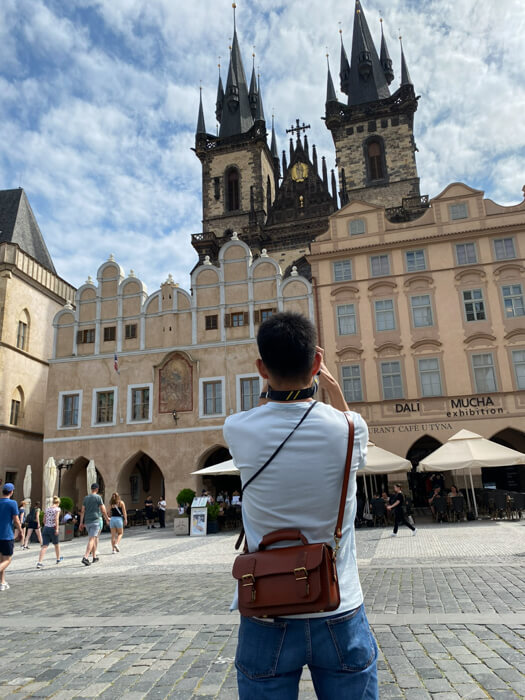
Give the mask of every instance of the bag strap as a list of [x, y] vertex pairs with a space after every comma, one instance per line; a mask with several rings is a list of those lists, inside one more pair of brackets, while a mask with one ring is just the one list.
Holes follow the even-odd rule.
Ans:
[[339, 509], [334, 536], [336, 545], [335, 552], [337, 553], [339, 546], [339, 541], [342, 536], [342, 527], [344, 515], [351, 465], [353, 451], [355, 430], [352, 418], [346, 413], [345, 414], [349, 427], [347, 452]]
[[280, 451], [285, 444], [294, 433], [300, 426], [317, 403], [315, 400], [305, 412], [298, 423], [288, 435], [281, 443], [278, 447], [265, 463], [260, 468], [246, 483], [241, 489], [241, 498], [244, 492], [244, 491], [251, 482], [267, 467]]

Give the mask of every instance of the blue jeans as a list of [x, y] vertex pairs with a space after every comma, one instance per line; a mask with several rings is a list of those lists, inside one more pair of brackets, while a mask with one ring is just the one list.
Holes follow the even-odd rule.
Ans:
[[296, 700], [298, 696], [299, 682], [303, 666], [308, 664], [317, 696], [321, 700], [333, 700], [337, 698], [351, 698], [355, 700], [378, 700], [377, 667], [377, 646], [371, 632], [363, 605], [351, 612], [320, 618], [301, 619], [279, 618], [269, 620], [241, 617], [236, 662], [239, 700]]

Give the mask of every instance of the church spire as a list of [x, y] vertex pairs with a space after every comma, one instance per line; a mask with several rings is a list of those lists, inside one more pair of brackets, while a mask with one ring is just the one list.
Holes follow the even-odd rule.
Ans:
[[384, 19], [380, 18], [381, 28], [381, 38], [380, 59], [381, 65], [383, 69], [387, 83], [390, 85], [394, 77], [394, 74], [392, 66], [392, 61], [390, 57], [383, 29], [383, 20]]
[[221, 138], [246, 133], [253, 127], [254, 121], [251, 109], [248, 87], [242, 61], [236, 29], [235, 18], [235, 2], [234, 5], [234, 32], [230, 55], [230, 61], [226, 86], [222, 103], [222, 109], [219, 136]]
[[400, 36], [399, 38], [401, 50], [401, 86], [406, 85], [413, 85], [408, 69], [404, 53], [402, 42], [402, 37]]
[[390, 95], [385, 74], [378, 57], [360, 0], [356, 0], [355, 7], [351, 61], [349, 80], [349, 105], [356, 105], [375, 101], [389, 97]]
[[341, 48], [340, 67], [340, 86], [343, 93], [349, 95], [350, 66], [346, 52], [343, 42], [342, 35], [342, 29], [340, 29]]
[[[217, 122], [221, 123], [223, 105], [224, 99], [224, 90], [220, 70], [221, 66], [220, 62], [218, 64], [219, 74], [218, 86], [216, 102], [216, 118]], [[220, 58], [219, 56], [219, 62]]]
[[203, 110], [202, 97], [202, 86], [200, 89], [200, 99], [199, 106], [198, 119], [196, 133], [198, 135], [202, 134], [206, 134], [206, 130]]
[[326, 103], [333, 102], [337, 102], [337, 99], [333, 82], [330, 69], [329, 59], [329, 55], [326, 53], [327, 63], [327, 88]]
[[277, 144], [274, 123], [274, 115], [272, 115], [272, 125], [271, 146], [271, 153], [273, 158], [275, 159], [279, 159], [279, 154], [277, 148]]

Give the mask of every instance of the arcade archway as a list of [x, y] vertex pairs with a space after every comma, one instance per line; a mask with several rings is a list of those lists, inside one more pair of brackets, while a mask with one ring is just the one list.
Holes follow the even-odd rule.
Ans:
[[[72, 466], [68, 469], [63, 469], [61, 474], [60, 483], [60, 496], [66, 496], [72, 498], [77, 509], [80, 510], [84, 499], [88, 493], [87, 476], [86, 469], [90, 459], [83, 456], [78, 456], [74, 461]], [[97, 467], [97, 481], [99, 485], [99, 493], [105, 501], [105, 486], [103, 477]]]
[[[226, 493], [231, 497], [234, 491], [240, 492], [241, 488], [241, 482], [240, 477], [233, 475], [220, 475], [211, 477], [202, 477], [200, 488], [197, 489], [198, 495], [202, 489], [209, 491], [215, 498], [221, 492]], [[222, 446], [216, 446], [206, 453], [201, 459], [201, 464], [199, 468], [215, 465], [231, 459], [230, 453], [226, 447]]]
[[412, 471], [408, 473], [409, 486], [412, 493], [413, 504], [418, 507], [424, 507], [428, 505], [428, 498], [431, 491], [431, 473], [420, 473], [416, 472], [419, 462], [440, 447], [442, 443], [430, 435], [425, 435], [414, 442], [408, 451], [405, 457], [412, 463]]
[[[525, 465], [482, 468], [482, 482], [484, 486], [490, 485], [493, 488], [521, 492], [525, 491]], [[525, 433], [519, 430], [512, 428], [507, 428], [495, 434], [490, 439], [495, 442], [506, 447], [525, 453]]]
[[155, 503], [165, 496], [165, 486], [163, 473], [155, 461], [146, 453], [139, 451], [127, 460], [120, 471], [117, 483], [117, 491], [128, 508], [142, 508], [146, 497], [150, 495]]

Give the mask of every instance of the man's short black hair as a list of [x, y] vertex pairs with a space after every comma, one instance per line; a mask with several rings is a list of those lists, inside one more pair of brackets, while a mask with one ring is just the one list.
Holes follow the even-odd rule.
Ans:
[[298, 313], [284, 312], [272, 316], [261, 324], [257, 337], [258, 348], [262, 360], [268, 370], [277, 377], [284, 379], [297, 379], [306, 380], [312, 367], [316, 351], [317, 336], [315, 327], [310, 320]]

